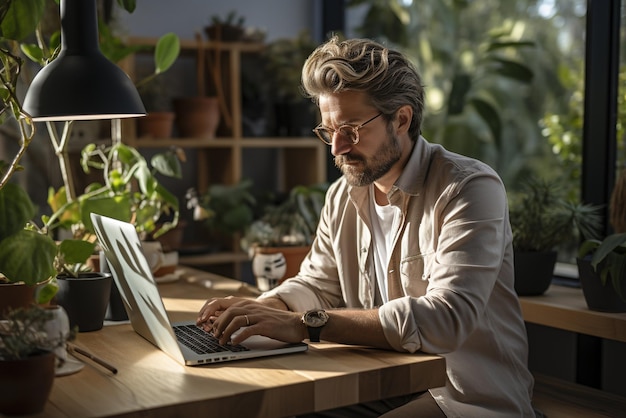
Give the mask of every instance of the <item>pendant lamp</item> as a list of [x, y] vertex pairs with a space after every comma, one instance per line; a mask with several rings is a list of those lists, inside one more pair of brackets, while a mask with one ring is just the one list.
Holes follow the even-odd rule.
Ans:
[[128, 76], [116, 65], [110, 61], [101, 53], [98, 42], [98, 34], [96, 0], [60, 0], [61, 28], [61, 50], [58, 57], [39, 71], [27, 91], [23, 107], [35, 121], [52, 121], [114, 119], [145, 116], [146, 110], [134, 85]]

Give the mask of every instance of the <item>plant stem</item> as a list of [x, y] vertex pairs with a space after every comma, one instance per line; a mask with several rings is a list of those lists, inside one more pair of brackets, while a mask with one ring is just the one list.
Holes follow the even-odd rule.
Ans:
[[59, 162], [59, 166], [62, 178], [65, 188], [66, 197], [68, 202], [73, 202], [75, 199], [75, 187], [73, 179], [69, 174], [71, 170], [67, 149], [67, 145], [73, 126], [73, 121], [65, 121], [63, 129], [60, 139], [54, 122], [47, 121], [46, 124], [50, 138], [56, 155]]

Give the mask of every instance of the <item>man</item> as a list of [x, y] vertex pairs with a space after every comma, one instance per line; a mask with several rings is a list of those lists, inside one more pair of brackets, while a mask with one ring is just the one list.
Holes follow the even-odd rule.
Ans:
[[314, 243], [298, 275], [253, 301], [233, 298], [207, 300], [197, 321], [223, 341], [238, 343], [255, 333], [290, 342], [321, 339], [346, 344], [359, 344], [401, 351], [443, 354], [447, 363], [447, 385], [422, 394], [363, 405], [341, 411], [337, 416], [377, 416], [390, 410], [387, 416], [417, 416], [510, 417], [534, 416], [530, 401], [533, 381], [526, 364], [527, 346], [525, 329], [513, 283], [513, 255], [506, 194], [499, 176], [484, 163], [449, 152], [420, 136], [424, 94], [419, 74], [404, 56], [370, 40], [339, 41], [336, 37], [316, 49], [304, 65], [302, 79], [304, 90], [320, 108], [322, 122], [314, 131], [328, 145], [343, 176], [329, 188]]

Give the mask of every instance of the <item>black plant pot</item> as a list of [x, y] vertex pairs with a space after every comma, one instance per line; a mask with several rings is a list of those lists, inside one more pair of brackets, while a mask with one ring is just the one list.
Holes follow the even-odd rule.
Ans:
[[[119, 289], [115, 281], [112, 281], [110, 295], [108, 305], [105, 316], [105, 320], [116, 321], [124, 321], [129, 319], [128, 315], [124, 306]], [[100, 272], [107, 273], [111, 273], [105, 254], [101, 251], [99, 255], [99, 260]]]
[[67, 312], [70, 322], [71, 327], [77, 326], [79, 332], [86, 332], [98, 330], [102, 328], [111, 293], [112, 277], [110, 273], [94, 272], [90, 273], [81, 273], [77, 279], [66, 275], [61, 275], [57, 276], [57, 281], [59, 286], [59, 290], [56, 296], [57, 304], [63, 307]]
[[514, 285], [516, 293], [520, 296], [535, 296], [542, 295], [547, 290], [551, 283], [558, 253], [554, 251], [546, 252], [521, 252], [515, 251], [514, 256], [514, 264], [515, 280]]
[[577, 263], [580, 281], [586, 303], [590, 310], [615, 313], [626, 312], [626, 302], [620, 298], [610, 281], [610, 276], [605, 286], [603, 285], [600, 276], [593, 268], [589, 257], [582, 259], [577, 258]]
[[106, 311], [105, 318], [106, 320], [117, 321], [124, 321], [129, 319], [129, 318], [123, 303], [120, 292], [115, 282], [112, 282], [109, 303]]

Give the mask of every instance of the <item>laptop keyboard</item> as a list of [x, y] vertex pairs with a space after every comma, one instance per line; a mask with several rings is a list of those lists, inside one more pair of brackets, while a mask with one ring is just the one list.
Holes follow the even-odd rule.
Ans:
[[174, 326], [174, 332], [178, 340], [198, 354], [204, 354], [222, 352], [235, 352], [248, 351], [248, 348], [241, 345], [232, 345], [228, 344], [224, 345], [220, 344], [218, 339], [210, 333], [195, 325], [189, 324], [191, 325], [182, 325]]

